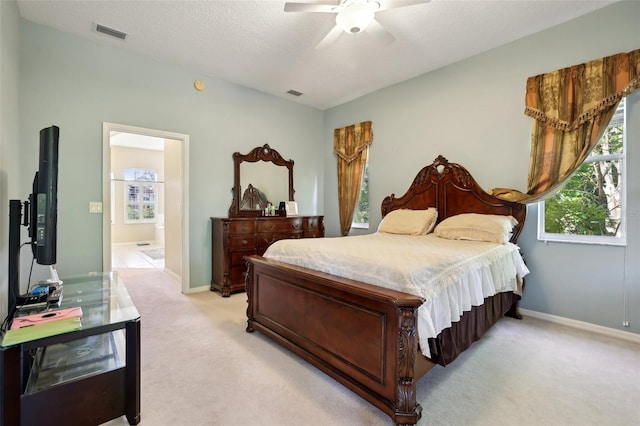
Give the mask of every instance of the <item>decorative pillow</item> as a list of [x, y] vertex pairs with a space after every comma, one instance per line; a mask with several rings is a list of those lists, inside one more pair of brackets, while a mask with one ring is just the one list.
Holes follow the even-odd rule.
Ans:
[[503, 244], [509, 241], [513, 227], [518, 224], [517, 220], [511, 216], [469, 213], [452, 216], [444, 220], [436, 226], [434, 233], [441, 238], [463, 240], [483, 241], [499, 243]]
[[437, 210], [434, 208], [429, 208], [425, 210], [399, 209], [392, 211], [385, 216], [378, 227], [378, 232], [397, 234], [414, 235], [422, 235], [427, 234], [433, 230], [437, 219]]

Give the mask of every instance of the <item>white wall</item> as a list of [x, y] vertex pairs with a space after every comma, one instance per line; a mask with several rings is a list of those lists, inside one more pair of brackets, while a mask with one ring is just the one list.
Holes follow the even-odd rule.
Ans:
[[181, 250], [183, 238], [182, 231], [182, 216], [181, 212], [182, 202], [182, 180], [181, 141], [165, 139], [165, 163], [164, 167], [165, 185], [165, 200], [164, 204], [165, 224], [164, 232], [165, 240], [164, 244], [165, 250], [165, 270], [171, 271], [175, 277], [182, 277], [182, 254]]
[[[374, 140], [370, 150], [370, 197], [372, 229], [376, 229], [381, 217], [379, 207], [384, 197], [392, 193], [401, 196], [408, 188], [419, 169], [431, 163], [440, 153], [451, 161], [465, 165], [483, 188], [510, 187], [526, 191], [530, 143], [531, 119], [524, 115], [525, 82], [528, 77], [620, 52], [627, 52], [640, 47], [640, 2], [620, 2], [575, 20], [413, 79], [379, 91], [326, 111], [324, 132], [325, 184], [325, 207], [327, 235], [338, 235], [336, 160], [331, 147], [334, 128], [365, 120], [373, 121]], [[640, 94], [636, 93], [627, 100], [631, 116], [628, 125], [628, 203], [629, 211], [627, 284], [629, 288], [630, 328], [622, 328], [624, 249], [617, 247], [543, 243], [536, 240], [537, 206], [531, 206], [520, 244], [532, 273], [528, 278], [521, 307], [636, 333], [640, 332], [640, 273], [636, 263], [640, 256], [639, 195], [640, 169]]]

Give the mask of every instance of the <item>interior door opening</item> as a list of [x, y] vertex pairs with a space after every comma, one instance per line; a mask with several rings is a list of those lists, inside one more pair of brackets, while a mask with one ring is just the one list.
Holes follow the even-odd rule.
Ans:
[[188, 135], [110, 123], [103, 123], [103, 168], [104, 174], [103, 197], [103, 271], [135, 268], [162, 269], [181, 283], [183, 293], [189, 292], [188, 247], [188, 145]]

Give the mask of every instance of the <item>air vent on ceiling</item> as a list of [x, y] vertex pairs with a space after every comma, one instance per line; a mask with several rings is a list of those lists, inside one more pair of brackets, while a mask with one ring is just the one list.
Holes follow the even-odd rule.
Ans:
[[100, 24], [96, 24], [96, 31], [116, 38], [123, 40], [127, 37], [127, 34], [123, 32], [114, 29]]
[[287, 93], [295, 96], [301, 96], [303, 93], [293, 90], [289, 90], [288, 92], [287, 90]]

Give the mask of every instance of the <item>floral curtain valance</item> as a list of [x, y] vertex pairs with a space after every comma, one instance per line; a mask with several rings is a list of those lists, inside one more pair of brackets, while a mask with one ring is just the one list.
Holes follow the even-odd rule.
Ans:
[[365, 150], [372, 143], [373, 137], [371, 120], [365, 122], [357, 123], [346, 127], [340, 128], [334, 130], [334, 151], [340, 158], [349, 163], [359, 158], [361, 152]]
[[525, 114], [547, 125], [563, 131], [574, 130], [591, 119], [603, 110], [617, 104], [621, 99], [640, 87], [640, 49], [627, 53], [621, 53], [548, 73], [528, 78], [526, 92], [526, 105]]
[[525, 104], [525, 114], [533, 118], [528, 186], [526, 193], [506, 188], [496, 188], [490, 192], [503, 199], [528, 203], [539, 201], [556, 190], [582, 163], [593, 149], [604, 132], [621, 99], [640, 87], [640, 49], [625, 53], [621, 53], [581, 64], [528, 78], [527, 82]]

